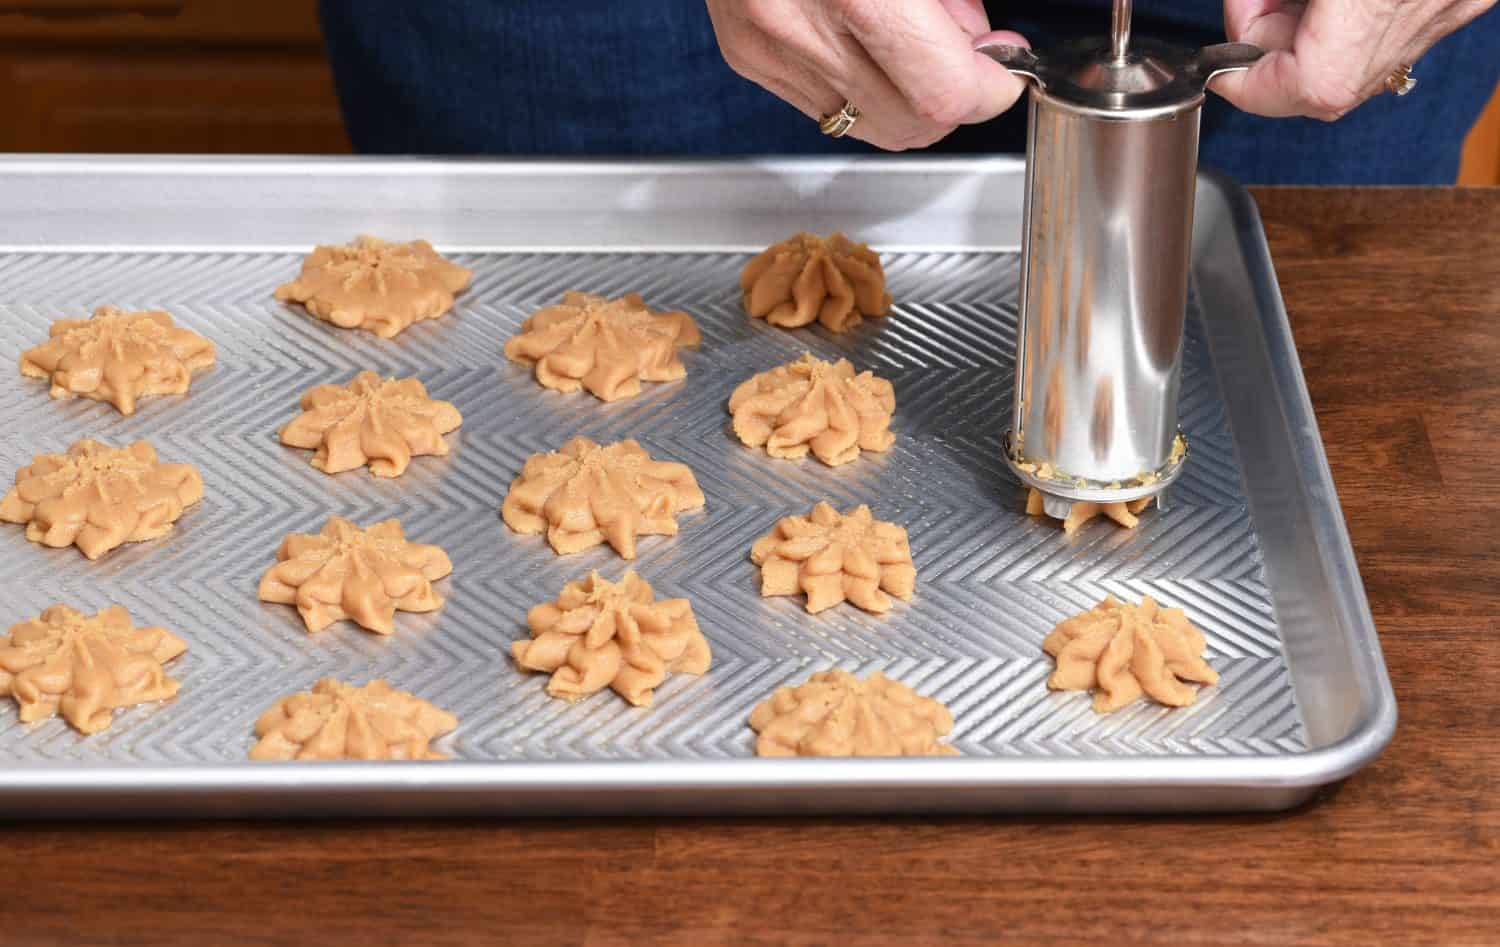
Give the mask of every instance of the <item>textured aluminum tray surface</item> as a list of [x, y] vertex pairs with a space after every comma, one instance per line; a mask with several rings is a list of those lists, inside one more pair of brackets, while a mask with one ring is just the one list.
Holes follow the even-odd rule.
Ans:
[[[1223, 216], [1201, 240], [1184, 356], [1182, 419], [1193, 453], [1166, 512], [1148, 514], [1133, 533], [1096, 521], [1072, 537], [1023, 513], [1024, 493], [1000, 457], [1011, 383], [1017, 268], [1009, 190], [988, 241], [953, 239], [957, 229], [906, 209], [869, 224], [878, 232], [904, 231], [885, 260], [895, 310], [846, 336], [770, 328], [740, 310], [736, 278], [751, 245], [736, 233], [838, 227], [839, 202], [898, 191], [920, 167], [924, 193], [957, 194], [973, 213], [1021, 180], [1010, 162], [927, 165], [849, 162], [757, 166], [826, 201], [759, 204], [749, 226], [735, 228], [738, 165], [638, 166], [702, 189], [701, 221], [664, 224], [660, 242], [650, 239], [651, 205], [591, 207], [614, 231], [578, 234], [584, 250], [530, 250], [496, 195], [617, 175], [609, 194], [630, 192], [629, 167], [250, 163], [252, 182], [303, 215], [295, 189], [311, 169], [344, 204], [314, 239], [342, 240], [356, 230], [435, 238], [476, 274], [452, 313], [387, 341], [330, 327], [270, 297], [296, 270], [301, 254], [278, 244], [290, 231], [237, 230], [215, 244], [155, 217], [141, 247], [124, 220], [70, 234], [67, 206], [36, 224], [46, 246], [27, 247], [25, 226], [0, 230], [0, 357], [9, 365], [56, 319], [104, 304], [163, 309], [218, 344], [219, 362], [182, 398], [150, 399], [129, 419], [96, 402], [50, 402], [41, 383], [0, 378], [1, 465], [7, 476], [37, 453], [89, 436], [115, 443], [147, 437], [165, 458], [200, 465], [207, 495], [164, 540], [124, 547], [98, 562], [27, 543], [16, 526], [0, 532], [6, 624], [60, 600], [91, 609], [119, 601], [141, 623], [166, 624], [191, 644], [171, 670], [183, 685], [176, 701], [123, 710], [105, 733], [81, 738], [59, 719], [21, 726], [9, 701], [0, 710], [0, 812], [460, 812], [1279, 807], [1368, 761], [1387, 740], [1395, 712], [1269, 272], [1246, 251], [1229, 203], [1238, 193], [1207, 180], [1199, 201]], [[679, 537], [644, 539], [634, 567], [663, 594], [688, 596], [715, 653], [709, 674], [669, 676], [651, 709], [633, 709], [608, 691], [572, 705], [545, 696], [545, 675], [521, 674], [507, 657], [528, 609], [595, 567], [613, 578], [627, 567], [606, 546], [566, 558], [502, 525], [497, 506], [525, 458], [574, 436], [639, 439], [657, 457], [689, 463], [708, 499], [705, 510], [682, 517]], [[413, 539], [443, 544], [456, 566], [439, 613], [399, 616], [394, 637], [373, 636], [346, 622], [309, 637], [292, 608], [258, 603], [255, 585], [285, 533], [315, 531], [330, 513], [366, 522], [397, 515]], [[500, 350], [528, 313], [569, 289], [642, 293], [653, 305], [690, 311], [704, 332], [702, 348], [684, 354], [689, 378], [615, 404], [545, 390]], [[756, 761], [746, 716], [770, 691], [829, 666], [884, 671], [953, 709], [959, 760]], [[1093, 715], [1087, 694], [1047, 692], [1042, 638], [1056, 622], [1110, 594], [1180, 604], [1205, 631], [1221, 682], [1180, 711], [1141, 702], [1111, 716]], [[840, 468], [772, 460], [733, 438], [724, 402], [740, 380], [806, 352], [849, 359], [892, 380], [898, 393], [895, 448]], [[915, 600], [880, 618], [846, 607], [812, 617], [792, 598], [761, 599], [748, 547], [776, 521], [826, 498], [842, 508], [862, 502], [909, 529], [919, 580]], [[279, 696], [330, 675], [357, 682], [380, 675], [458, 714], [462, 725], [440, 744], [451, 764], [250, 764], [253, 720]], [[357, 471], [327, 478], [275, 437], [303, 389], [366, 369], [419, 378], [465, 415], [447, 458], [420, 458], [395, 482]], [[128, 205], [156, 165], [0, 164], [0, 197], [22, 205], [48, 173]], [[357, 183], [373, 174], [441, 183], [463, 224], [446, 232], [426, 202], [362, 216]], [[239, 200], [231, 167], [184, 162], [196, 202]], [[1221, 285], [1243, 273], [1258, 281], [1234, 290]], [[420, 218], [435, 231], [390, 230]]]

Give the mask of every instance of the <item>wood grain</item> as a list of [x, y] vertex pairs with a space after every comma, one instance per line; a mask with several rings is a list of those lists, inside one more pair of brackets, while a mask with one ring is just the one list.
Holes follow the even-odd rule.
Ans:
[[1496, 944], [1500, 929], [1500, 522], [1500, 190], [1287, 190], [1257, 191], [1315, 405], [1401, 707], [1396, 741], [1375, 764], [1299, 812], [1244, 817], [779, 819], [676, 822], [14, 825], [0, 827], [0, 848], [10, 869], [0, 891], [0, 942], [7, 944], [270, 944], [313, 940], [328, 944], [871, 944], [875, 943]]

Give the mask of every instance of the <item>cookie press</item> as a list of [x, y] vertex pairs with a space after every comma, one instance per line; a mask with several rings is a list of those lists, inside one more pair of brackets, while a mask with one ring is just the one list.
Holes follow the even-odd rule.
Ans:
[[1007, 461], [1022, 482], [1041, 491], [1047, 515], [1065, 519], [1074, 502], [1113, 503], [1154, 499], [1164, 507], [1166, 489], [1181, 472], [1188, 445], [1178, 429], [1178, 405], [1201, 108], [1209, 79], [1221, 73], [1248, 68], [1263, 52], [1255, 46], [1229, 43], [1192, 50], [1130, 35], [1131, 1], [1114, 0], [1111, 35], [1071, 41], [1041, 54], [1014, 45], [984, 45], [978, 49], [1029, 82], [1029, 118], [1013, 424], [1004, 447]]

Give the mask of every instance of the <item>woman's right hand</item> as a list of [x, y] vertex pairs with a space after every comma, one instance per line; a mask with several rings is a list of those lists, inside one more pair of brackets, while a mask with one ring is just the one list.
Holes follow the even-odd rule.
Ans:
[[890, 151], [924, 147], [946, 136], [959, 125], [987, 121], [1012, 107], [1025, 89], [1023, 83], [997, 63], [972, 49], [978, 40], [1024, 46], [1027, 41], [1013, 32], [991, 32], [982, 0], [706, 0], [721, 50], [733, 70], [776, 94], [815, 121], [851, 102], [862, 113], [848, 134]]

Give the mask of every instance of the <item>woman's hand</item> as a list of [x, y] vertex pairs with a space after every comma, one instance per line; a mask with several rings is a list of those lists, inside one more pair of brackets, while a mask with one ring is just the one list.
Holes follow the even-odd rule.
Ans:
[[1266, 116], [1307, 116], [1332, 122], [1382, 90], [1388, 77], [1402, 64], [1413, 65], [1413, 77], [1420, 77], [1420, 56], [1435, 43], [1491, 7], [1493, 0], [1225, 0], [1226, 30], [1229, 40], [1257, 44], [1269, 52], [1248, 71], [1222, 75], [1213, 80], [1212, 89], [1243, 110]]
[[[973, 51], [976, 40], [990, 31], [982, 0], [706, 0], [720, 47], [728, 64], [739, 74], [761, 85], [815, 120], [839, 110], [847, 99], [862, 112], [849, 134], [882, 148], [894, 150], [927, 146], [945, 136], [959, 125], [987, 121], [1010, 108], [1024, 90], [1023, 83], [992, 60]], [[1015, 33], [992, 33], [989, 41], [1025, 46], [1025, 40]]]

